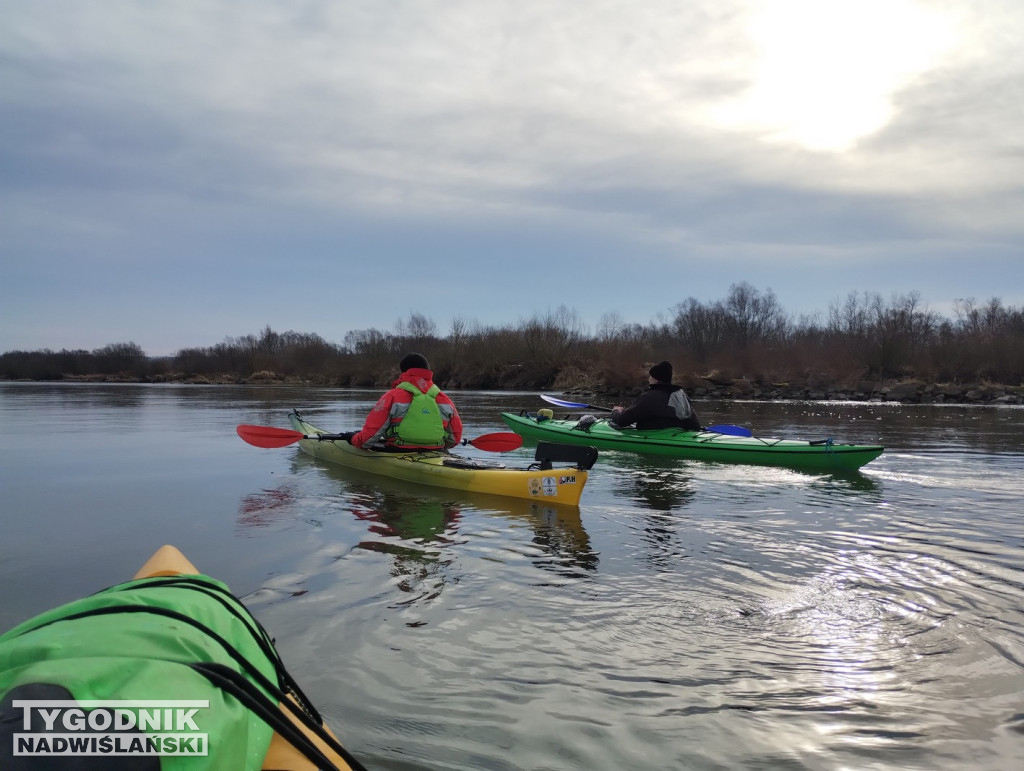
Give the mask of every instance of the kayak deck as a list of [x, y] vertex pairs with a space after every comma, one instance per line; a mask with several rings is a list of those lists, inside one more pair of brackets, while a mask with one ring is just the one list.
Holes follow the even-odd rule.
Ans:
[[[187, 751], [168, 753], [195, 756], [170, 759], [169, 765], [193, 768], [333, 769], [340, 771], [365, 768], [340, 743], [285, 669], [268, 633], [224, 584], [201, 573], [175, 546], [163, 545], [128, 581], [47, 611], [0, 635], [0, 758], [8, 758], [14, 731], [25, 721], [18, 699], [60, 699], [52, 705], [118, 709], [126, 724], [114, 729], [80, 727], [82, 741], [114, 742], [142, 753], [148, 741], [165, 748], [170, 737], [191, 736]], [[145, 726], [133, 710], [171, 714], [171, 709], [150, 709], [153, 698], [159, 705], [188, 704], [211, 733], [173, 734], [154, 717]], [[34, 723], [32, 736], [41, 737], [39, 753], [47, 754], [41, 743], [52, 734], [54, 743], [64, 734]], [[97, 753], [81, 743], [82, 754], [75, 762]]]
[[[201, 573], [182, 552], [172, 545], [162, 545], [133, 576], [133, 580], [162, 576], [185, 575], [197, 575]], [[263, 764], [263, 769], [288, 769], [305, 767], [314, 768], [279, 731], [275, 731], [271, 739]], [[282, 703], [279, 707], [282, 715], [287, 716], [292, 723], [293, 729], [297, 729], [323, 753], [339, 770], [352, 768], [347, 761], [341, 757], [320, 737], [294, 716], [294, 708], [286, 708]], [[337, 738], [328, 726], [321, 724], [320, 729], [324, 731], [337, 743]], [[297, 708], [301, 706], [292, 694], [287, 694]]]
[[[323, 439], [303, 439], [298, 443], [301, 450], [324, 461], [370, 473], [431, 486], [568, 505], [578, 505], [591, 468], [596, 460], [597, 450], [590, 447], [576, 447], [587, 442], [571, 442], [570, 446], [546, 444], [537, 448], [534, 464], [522, 469], [507, 468], [503, 463], [459, 456], [446, 451], [390, 452], [367, 450], [355, 447], [345, 440]], [[288, 414], [292, 427], [306, 435], [320, 435], [328, 433], [305, 421], [296, 411]], [[553, 463], [574, 463], [569, 467], [555, 468]]]
[[511, 429], [526, 438], [571, 443], [585, 443], [599, 448], [717, 462], [776, 466], [825, 471], [850, 471], [858, 469], [883, 453], [884, 447], [877, 445], [836, 444], [830, 439], [814, 442], [801, 440], [735, 436], [711, 431], [689, 431], [677, 429], [665, 429], [642, 431], [631, 428], [619, 429], [611, 427], [606, 420], [599, 420], [583, 427], [577, 419], [549, 419], [523, 411], [519, 413], [504, 412], [500, 415]]

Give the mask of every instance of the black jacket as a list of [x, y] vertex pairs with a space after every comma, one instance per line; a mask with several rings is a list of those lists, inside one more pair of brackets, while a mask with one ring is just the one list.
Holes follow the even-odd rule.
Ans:
[[617, 427], [626, 427], [635, 423], [637, 429], [644, 430], [667, 428], [677, 428], [689, 430], [701, 430], [700, 421], [681, 386], [665, 383], [654, 383], [638, 399], [633, 405], [625, 409], [613, 411], [610, 419]]

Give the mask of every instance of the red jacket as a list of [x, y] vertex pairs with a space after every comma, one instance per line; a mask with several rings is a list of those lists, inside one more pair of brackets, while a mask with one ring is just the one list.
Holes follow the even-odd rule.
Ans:
[[[400, 423], [412, 401], [413, 395], [407, 391], [397, 387], [398, 383], [404, 381], [411, 384], [424, 393], [433, 385], [433, 374], [431, 370], [419, 368], [410, 368], [395, 381], [392, 388], [381, 396], [367, 417], [361, 430], [350, 439], [352, 445], [359, 448], [373, 444], [383, 437], [389, 426]], [[461, 441], [463, 429], [461, 419], [453, 403], [445, 393], [439, 392], [435, 398], [448, 436], [444, 447], [453, 447]]]

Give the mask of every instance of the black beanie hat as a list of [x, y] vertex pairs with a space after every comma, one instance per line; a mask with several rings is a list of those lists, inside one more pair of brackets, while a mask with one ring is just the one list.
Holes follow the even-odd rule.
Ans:
[[650, 368], [649, 375], [653, 377], [660, 382], [671, 382], [673, 375], [673, 369], [671, 363], [667, 361], [661, 361]]
[[400, 371], [403, 373], [412, 368], [429, 369], [429, 365], [425, 357], [418, 353], [409, 353], [400, 360]]

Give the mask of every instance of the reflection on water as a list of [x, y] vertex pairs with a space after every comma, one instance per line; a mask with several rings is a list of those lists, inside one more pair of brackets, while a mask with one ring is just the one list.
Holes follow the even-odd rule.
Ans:
[[617, 492], [650, 509], [665, 512], [684, 507], [693, 497], [695, 492], [690, 469], [686, 461], [658, 456], [644, 456], [617, 452], [605, 460], [615, 472]]
[[431, 599], [443, 589], [446, 571], [457, 558], [450, 548], [466, 542], [459, 530], [465, 515], [525, 524], [530, 530], [529, 543], [517, 539], [519, 546], [509, 549], [508, 556], [527, 554], [533, 566], [567, 577], [576, 577], [597, 569], [599, 563], [581, 519], [579, 507], [547, 504], [541, 502], [455, 491], [444, 491], [387, 478], [383, 485], [379, 476], [319, 461], [296, 451], [290, 463], [294, 475], [313, 472], [334, 487], [328, 496], [316, 502], [301, 499], [293, 483], [243, 496], [239, 506], [237, 521], [242, 528], [262, 527], [288, 520], [313, 518], [322, 523], [326, 517], [348, 516], [366, 525], [366, 535], [356, 544], [356, 548], [389, 555], [393, 561], [392, 575], [401, 579], [396, 585], [399, 591], [417, 593], [421, 584], [430, 583], [432, 587], [418, 598]]
[[[450, 542], [450, 537], [455, 535], [460, 509], [445, 501], [411, 497], [387, 492], [370, 487], [351, 486], [348, 491], [353, 514], [358, 519], [371, 522], [369, 531], [382, 537], [410, 541], [419, 546], [435, 541], [441, 544]], [[375, 542], [362, 542], [359, 546], [387, 552], [387, 547]], [[422, 551], [424, 555], [436, 556], [436, 552]]]
[[245, 494], [239, 506], [238, 523], [245, 527], [266, 527], [278, 520], [293, 516], [294, 509], [297, 499], [296, 488], [292, 485], [284, 485], [280, 488], [263, 490], [257, 493]]
[[356, 484], [349, 486], [346, 492], [347, 503], [345, 507], [356, 519], [365, 523], [370, 534], [378, 537], [359, 540], [357, 548], [388, 554], [392, 559], [391, 575], [396, 589], [406, 595], [398, 604], [409, 604], [435, 599], [443, 590], [446, 579], [444, 567], [453, 559], [442, 551], [456, 535], [460, 512], [458, 508], [439, 499], [414, 497], [400, 493], [384, 491], [378, 487]]

